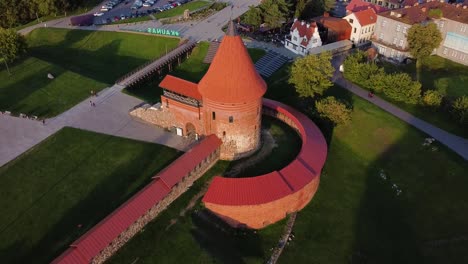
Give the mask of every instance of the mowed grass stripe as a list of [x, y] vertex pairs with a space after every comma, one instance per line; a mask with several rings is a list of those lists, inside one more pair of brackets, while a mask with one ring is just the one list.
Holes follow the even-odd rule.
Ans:
[[149, 182], [151, 176], [166, 166], [179, 155], [178, 151], [164, 146], [136, 141], [69, 128], [65, 128], [17, 159], [0, 168], [0, 207], [2, 211], [0, 218], [0, 257], [7, 263], [15, 262], [28, 263], [44, 263], [50, 261], [73, 241], [107, 215], [143, 186]]
[[[116, 79], [151, 59], [158, 57], [165, 53], [166, 49], [171, 49], [177, 46], [179, 39], [125, 33], [43, 28], [39, 28], [30, 33], [27, 38], [29, 46], [28, 56], [12, 65], [11, 70], [13, 74], [9, 76], [5, 68], [0, 71], [0, 110], [7, 110], [17, 113], [23, 113], [45, 117], [55, 116], [75, 105], [89, 96], [91, 90], [99, 91], [113, 84]], [[52, 81], [47, 78], [49, 72], [55, 77]]]

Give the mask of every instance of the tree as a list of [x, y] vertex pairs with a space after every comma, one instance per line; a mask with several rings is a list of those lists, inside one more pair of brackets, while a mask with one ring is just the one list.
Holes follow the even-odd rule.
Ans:
[[383, 90], [384, 94], [393, 99], [397, 101], [405, 102], [411, 104], [416, 104], [421, 96], [421, 85], [418, 81], [413, 81], [409, 75], [405, 73], [395, 73], [393, 74], [386, 74], [384, 80], [383, 86]]
[[424, 94], [422, 98], [424, 105], [431, 107], [439, 107], [441, 104], [443, 96], [441, 93], [435, 90], [427, 90]]
[[0, 28], [0, 58], [3, 59], [8, 71], [9, 71], [8, 67], [8, 63], [11, 62], [18, 56], [25, 52], [27, 45], [24, 37], [16, 32], [15, 30], [11, 29], [6, 29]]
[[468, 124], [468, 96], [464, 96], [457, 98], [454, 102], [452, 106], [453, 108], [452, 112], [457, 121], [462, 124]]
[[245, 13], [244, 19], [245, 23], [252, 25], [256, 27], [259, 27], [262, 22], [262, 18], [261, 11], [260, 9], [254, 6], [249, 6], [249, 10]]
[[263, 21], [271, 28], [276, 28], [281, 27], [282, 23], [286, 21], [289, 15], [289, 10], [290, 4], [283, 0], [264, 0], [259, 7], [263, 16]]
[[309, 0], [306, 4], [301, 16], [302, 19], [308, 19], [319, 16], [323, 15], [324, 13], [330, 11], [332, 7], [333, 8], [337, 1], [333, 0]]
[[333, 76], [334, 70], [331, 61], [332, 56], [330, 52], [324, 52], [319, 55], [309, 55], [303, 58], [297, 59], [293, 64], [291, 70], [291, 75], [288, 82], [295, 85], [296, 90], [300, 97], [313, 97], [316, 95], [322, 95], [324, 91], [334, 84], [329, 80]]
[[315, 102], [315, 106], [317, 111], [321, 117], [331, 122], [336, 125], [343, 125], [349, 123], [351, 119], [352, 110], [346, 106], [346, 104], [337, 100], [334, 97], [330, 96]]
[[411, 27], [408, 32], [407, 39], [409, 47], [410, 53], [416, 60], [416, 66], [417, 80], [420, 81], [420, 73], [422, 64], [422, 60], [430, 55], [440, 44], [442, 40], [441, 34], [437, 27], [435, 23], [429, 23], [425, 25], [420, 24], [416, 24]]
[[305, 8], [306, 4], [306, 0], [298, 0], [296, 6], [295, 10], [295, 14], [294, 17], [297, 18], [302, 18], [302, 14]]

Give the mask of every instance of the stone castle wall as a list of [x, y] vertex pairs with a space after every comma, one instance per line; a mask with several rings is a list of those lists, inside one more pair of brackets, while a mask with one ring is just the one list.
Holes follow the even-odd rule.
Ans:
[[93, 258], [92, 263], [94, 264], [103, 263], [114, 254], [134, 236], [141, 231], [144, 226], [150, 222], [170, 205], [174, 201], [180, 196], [187, 191], [189, 187], [216, 163], [219, 159], [220, 153], [219, 147], [215, 152], [212, 153], [193, 169], [189, 174], [184, 176], [180, 182], [173, 187], [168, 195], [155, 205], [144, 215], [143, 215], [135, 222], [130, 226], [108, 245], [105, 249], [100, 252], [100, 254]]

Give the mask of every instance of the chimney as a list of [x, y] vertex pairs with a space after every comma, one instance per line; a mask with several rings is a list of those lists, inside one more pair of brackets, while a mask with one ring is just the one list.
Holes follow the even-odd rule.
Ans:
[[464, 4], [463, 9], [467, 9], [467, 6], [465, 5]]
[[301, 25], [302, 27], [305, 23], [305, 21], [301, 21]]
[[456, 8], [459, 8], [461, 5], [461, 3], [457, 3], [459, 4], [456, 4]]
[[296, 22], [298, 19], [299, 18], [294, 18], [294, 22]]
[[412, 6], [418, 6], [420, 4], [417, 2]]
[[309, 28], [310, 26], [309, 22], [308, 24], [307, 22], [306, 27]]
[[422, 12], [426, 12], [427, 11], [426, 7], [422, 7], [421, 10]]
[[329, 13], [328, 12], [324, 12], [323, 17], [329, 17]]

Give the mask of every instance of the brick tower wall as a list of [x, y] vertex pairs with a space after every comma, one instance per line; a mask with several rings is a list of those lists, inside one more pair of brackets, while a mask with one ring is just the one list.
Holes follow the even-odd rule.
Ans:
[[249, 155], [256, 151], [260, 145], [261, 120], [262, 112], [262, 102], [260, 97], [258, 100], [242, 104], [226, 104], [218, 103], [205, 99], [203, 101], [203, 106], [205, 133], [206, 135], [213, 134], [217, 135], [223, 142], [221, 149], [221, 159], [226, 160], [235, 160]]
[[230, 225], [234, 227], [246, 227], [255, 229], [259, 229], [285, 218], [290, 213], [298, 211], [305, 207], [310, 202], [318, 188], [320, 177], [316, 177], [302, 189], [294, 193], [269, 203], [256, 205], [234, 206], [205, 203], [206, 208], [228, 223]]

